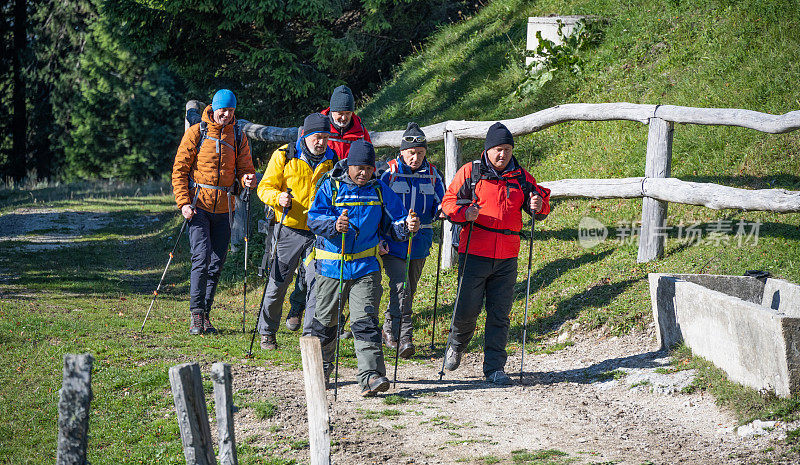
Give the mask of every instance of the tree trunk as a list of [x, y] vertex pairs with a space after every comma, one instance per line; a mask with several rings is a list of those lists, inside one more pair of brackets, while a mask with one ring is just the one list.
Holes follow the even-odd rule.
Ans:
[[12, 152], [9, 173], [14, 179], [22, 179], [26, 172], [26, 148], [27, 118], [25, 94], [25, 85], [22, 72], [22, 57], [26, 47], [27, 4], [25, 0], [16, 0], [14, 8], [14, 49], [12, 53], [13, 93], [12, 97], [13, 105], [12, 132]]

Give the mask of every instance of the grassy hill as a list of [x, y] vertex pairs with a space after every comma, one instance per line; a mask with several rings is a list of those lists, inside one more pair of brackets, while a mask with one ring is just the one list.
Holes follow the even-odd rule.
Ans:
[[[446, 27], [397, 68], [393, 79], [364, 104], [360, 114], [374, 130], [399, 129], [410, 119], [424, 125], [449, 119], [490, 120], [517, 117], [563, 103], [624, 102], [749, 109], [778, 115], [800, 107], [800, 91], [797, 87], [800, 14], [797, 1], [664, 1], [537, 1], [498, 0], [488, 4], [473, 17]], [[610, 241], [588, 251], [578, 246], [576, 229], [582, 217], [592, 216], [611, 228], [610, 238], [625, 236], [625, 229], [640, 218], [641, 200], [569, 201], [557, 201], [550, 219], [537, 225], [535, 259], [537, 324], [544, 332], [555, 329], [566, 319], [579, 318], [587, 327], [617, 332], [650, 322], [646, 274], [653, 271], [736, 274], [760, 268], [795, 282], [800, 278], [798, 216], [711, 210], [704, 207], [669, 205], [669, 226], [673, 226], [664, 261], [644, 265], [636, 264], [636, 241]], [[682, 125], [675, 127], [672, 175], [688, 181], [709, 182], [745, 188], [781, 188], [800, 190], [800, 132], [772, 136], [741, 128]], [[568, 178], [611, 178], [643, 175], [648, 127], [632, 122], [576, 122], [555, 126], [517, 140], [515, 154], [540, 182]], [[600, 40], [580, 54], [584, 70], [579, 76], [561, 70], [542, 88], [526, 94], [517, 91], [531, 79], [524, 65], [527, 17], [553, 14], [593, 16]], [[691, 246], [678, 238], [678, 226], [700, 222], [704, 233], [734, 225], [721, 241]], [[739, 245], [735, 225], [762, 222], [758, 244]], [[480, 141], [465, 141], [464, 160], [476, 157], [482, 148]], [[441, 162], [443, 151], [441, 144], [433, 146], [431, 158]]]

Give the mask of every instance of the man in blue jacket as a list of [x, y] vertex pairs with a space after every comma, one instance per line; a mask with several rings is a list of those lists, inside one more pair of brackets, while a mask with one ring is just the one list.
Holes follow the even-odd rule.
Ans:
[[382, 335], [385, 346], [399, 351], [399, 357], [409, 358], [416, 352], [413, 343], [412, 304], [414, 294], [433, 240], [433, 221], [437, 218], [441, 200], [445, 189], [438, 171], [426, 160], [427, 144], [425, 134], [416, 123], [410, 122], [403, 135], [400, 148], [400, 155], [395, 159], [388, 161], [380, 171], [380, 180], [388, 185], [401, 199], [407, 210], [413, 210], [421, 221], [421, 231], [411, 239], [411, 257], [409, 265], [408, 285], [407, 292], [403, 293], [408, 245], [408, 240], [400, 243], [387, 236], [388, 253], [382, 257], [385, 272], [389, 279], [389, 304], [385, 316]]
[[[350, 317], [358, 366], [358, 379], [362, 396], [372, 396], [389, 388], [383, 356], [378, 318], [378, 309], [382, 293], [379, 252], [380, 233], [387, 235], [400, 242], [419, 229], [419, 219], [408, 215], [400, 199], [382, 182], [375, 177], [375, 153], [372, 144], [363, 140], [352, 142], [348, 158], [337, 163], [333, 170], [321, 180], [313, 203], [308, 213], [308, 226], [317, 236], [314, 254], [316, 261], [316, 305], [311, 334], [321, 339], [324, 366], [326, 375], [332, 372], [335, 351], [337, 323], [339, 319], [339, 286], [340, 270], [344, 281], [341, 298], [346, 302], [349, 296]], [[341, 245], [344, 233], [344, 251]]]

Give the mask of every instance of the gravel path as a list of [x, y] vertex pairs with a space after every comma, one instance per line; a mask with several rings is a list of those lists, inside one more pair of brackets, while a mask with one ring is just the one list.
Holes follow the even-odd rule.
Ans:
[[[670, 363], [668, 357], [657, 351], [652, 336], [642, 334], [599, 340], [587, 337], [552, 355], [527, 356], [525, 383], [499, 389], [481, 381], [481, 354], [468, 354], [459, 369], [438, 382], [439, 360], [418, 360], [400, 367], [401, 380], [395, 393], [409, 400], [403, 404], [385, 405], [383, 398], [361, 399], [352, 369], [342, 370], [339, 401], [331, 407], [335, 463], [437, 464], [511, 462], [511, 451], [555, 449], [568, 454], [569, 463], [692, 464], [798, 463], [800, 456], [789, 451], [784, 441], [786, 430], [800, 426], [781, 424], [737, 429], [733, 416], [717, 407], [710, 395], [680, 393], [681, 388], [691, 383], [692, 371], [664, 374], [655, 370]], [[234, 375], [235, 389], [248, 389], [250, 398], [276, 398], [279, 413], [272, 419], [258, 421], [251, 409], [243, 409], [237, 420], [237, 437], [304, 463], [308, 451], [291, 449], [290, 442], [307, 437], [302, 372], [263, 368], [245, 373], [240, 367]], [[519, 358], [509, 358], [508, 371], [518, 376]]]

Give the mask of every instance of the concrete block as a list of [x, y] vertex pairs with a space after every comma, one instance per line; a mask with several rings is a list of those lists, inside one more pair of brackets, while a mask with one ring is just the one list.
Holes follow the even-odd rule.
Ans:
[[759, 390], [772, 390], [778, 395], [785, 397], [800, 391], [800, 287], [784, 281], [771, 279], [764, 280], [740, 276], [667, 274], [649, 274], [653, 317], [658, 326], [657, 337], [662, 349], [683, 342], [692, 349], [693, 353], [706, 359], [725, 371], [732, 380]]
[[[560, 46], [563, 42], [558, 35], [558, 22], [561, 21], [563, 25], [562, 32], [565, 37], [571, 35], [579, 21], [586, 18], [586, 16], [574, 15], [569, 16], [529, 17], [527, 29], [527, 50], [535, 55], [535, 51], [538, 47], [539, 41], [536, 36], [536, 32], [541, 32], [542, 38], [549, 40]], [[536, 56], [528, 56], [526, 59], [526, 66], [537, 60]]]

